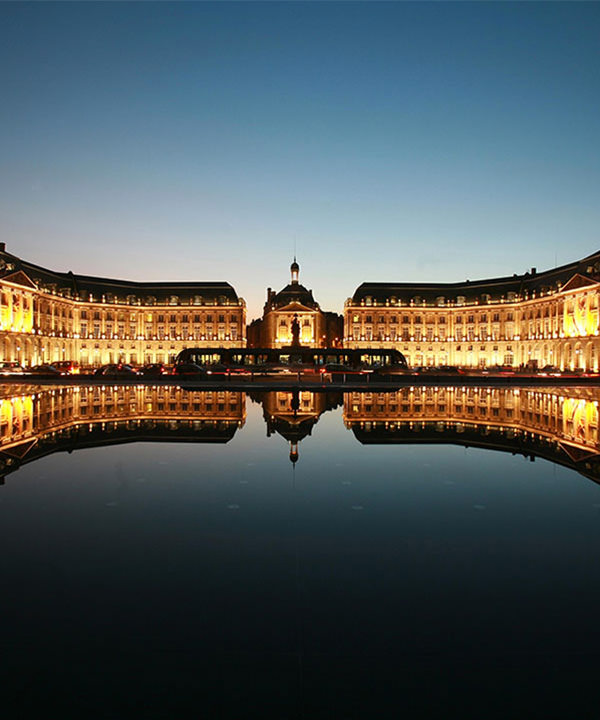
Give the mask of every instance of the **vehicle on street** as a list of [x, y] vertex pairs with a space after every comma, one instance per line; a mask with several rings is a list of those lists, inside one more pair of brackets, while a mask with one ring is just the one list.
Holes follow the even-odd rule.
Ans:
[[184, 362], [176, 365], [173, 371], [173, 374], [179, 376], [193, 376], [198, 378], [207, 376], [207, 371], [195, 363], [188, 362]]
[[562, 374], [560, 368], [552, 365], [546, 365], [538, 370], [538, 375], [545, 376], [559, 376]]
[[80, 374], [80, 369], [79, 364], [73, 361], [66, 360], [62, 361], [56, 361], [49, 364], [59, 370], [61, 374]]
[[51, 364], [41, 364], [32, 367], [27, 370], [27, 374], [31, 374], [41, 376], [60, 376], [64, 374], [57, 368]]
[[2, 361], [0, 364], [0, 375], [9, 375], [20, 374], [24, 373], [24, 369], [18, 362], [12, 361]]
[[95, 376], [103, 376], [108, 378], [131, 377], [137, 376], [137, 373], [131, 366], [123, 364], [108, 364], [97, 369], [94, 373]]
[[459, 367], [455, 366], [445, 365], [435, 366], [422, 367], [419, 372], [419, 374], [430, 375], [437, 375], [441, 376], [452, 375], [463, 375], [464, 373]]
[[161, 363], [155, 363], [151, 364], [148, 364], [139, 369], [138, 374], [145, 376], [155, 376], [153, 377], [169, 374], [168, 369]]

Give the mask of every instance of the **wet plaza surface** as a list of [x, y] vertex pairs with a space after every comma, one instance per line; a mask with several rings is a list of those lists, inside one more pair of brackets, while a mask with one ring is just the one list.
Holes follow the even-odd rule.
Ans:
[[2, 672], [7, 717], [53, 716], [70, 711], [82, 717], [276, 717], [280, 718], [429, 717], [595, 717], [600, 629], [597, 618], [600, 601], [600, 447], [597, 388], [406, 388], [389, 392], [210, 392], [158, 386], [96, 387], [9, 386], [0, 395], [0, 466], [5, 481], [0, 488]]

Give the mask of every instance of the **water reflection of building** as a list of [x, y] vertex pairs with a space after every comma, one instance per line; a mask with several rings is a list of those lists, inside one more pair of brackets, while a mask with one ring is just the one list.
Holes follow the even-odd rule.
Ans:
[[57, 451], [146, 440], [161, 441], [224, 443], [229, 441], [246, 419], [245, 393], [224, 391], [188, 391], [172, 386], [132, 386], [39, 388], [22, 386], [6, 389], [0, 400], [0, 476], [15, 470], [22, 464]]
[[6, 252], [4, 243], [0, 243], [0, 360], [17, 361], [27, 365], [64, 360], [76, 361], [86, 367], [121, 361], [136, 364], [171, 361], [184, 347], [244, 347], [246, 328], [245, 303], [227, 282], [171, 283], [165, 282], [143, 283], [76, 275], [52, 271], [32, 264]]
[[301, 440], [312, 433], [312, 429], [318, 421], [322, 413], [334, 409], [342, 403], [342, 393], [327, 393], [301, 392], [296, 390], [291, 392], [269, 392], [257, 394], [251, 397], [260, 401], [263, 407], [263, 414], [267, 427], [267, 436], [277, 433], [288, 441], [290, 448], [290, 459], [294, 464], [298, 459], [298, 445]]
[[598, 408], [600, 390], [593, 388], [547, 388], [541, 389], [466, 387], [407, 387], [400, 390], [386, 393], [345, 393], [344, 398], [344, 422], [361, 443], [456, 443], [519, 453], [532, 457], [539, 456], [573, 468], [596, 481], [600, 481], [600, 445], [598, 433]]
[[253, 321], [248, 328], [248, 346], [253, 347], [278, 348], [296, 344], [312, 347], [332, 347], [340, 345], [343, 332], [342, 317], [336, 313], [322, 311], [311, 291], [298, 282], [299, 266], [295, 259], [290, 267], [291, 275], [291, 282], [277, 293], [268, 287], [262, 318]]
[[[600, 483], [600, 445], [598, 408], [600, 388], [560, 388], [408, 387], [386, 393], [336, 393], [307, 391], [250, 393], [252, 399], [261, 403], [268, 436], [278, 433], [289, 445], [291, 462], [297, 462], [299, 443], [310, 434], [323, 413], [344, 403], [344, 423], [362, 444], [440, 444], [451, 443], [519, 453], [531, 458], [540, 457], [570, 467]], [[7, 386], [0, 390], [0, 477], [14, 471], [21, 465], [54, 452], [140, 441], [226, 443], [246, 420], [245, 393], [225, 391], [187, 391], [175, 386], [125, 386], [41, 387]]]

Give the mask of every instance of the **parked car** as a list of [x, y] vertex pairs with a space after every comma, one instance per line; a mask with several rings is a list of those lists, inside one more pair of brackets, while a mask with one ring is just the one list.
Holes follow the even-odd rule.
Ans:
[[0, 364], [0, 375], [7, 375], [22, 374], [24, 371], [23, 367], [17, 362], [11, 361], [2, 361]]
[[94, 373], [95, 376], [103, 376], [108, 378], [131, 377], [137, 376], [137, 373], [131, 366], [123, 364], [108, 364], [97, 369]]
[[163, 375], [168, 374], [168, 369], [161, 363], [154, 363], [152, 364], [148, 364], [142, 367], [138, 372], [138, 374], [146, 376], [159, 376]]
[[[384, 365], [373, 370], [373, 376], [388, 377], [399, 375], [413, 375], [418, 374], [420, 368], [410, 368], [400, 365]], [[368, 372], [368, 370], [364, 370], [364, 372]]]
[[552, 365], [546, 365], [538, 370], [538, 374], [544, 376], [560, 376], [561, 372], [560, 368]]
[[457, 366], [443, 365], [439, 366], [434, 366], [422, 367], [419, 374], [444, 376], [449, 375], [461, 375], [465, 373]]
[[80, 374], [80, 369], [79, 364], [74, 361], [65, 360], [63, 361], [56, 361], [50, 364], [59, 371], [62, 374]]
[[30, 374], [44, 376], [61, 376], [63, 373], [57, 368], [51, 364], [40, 364], [28, 369], [27, 373]]
[[205, 369], [194, 363], [180, 363], [175, 366], [173, 372], [174, 375], [183, 376], [187, 376], [206, 377], [207, 373]]

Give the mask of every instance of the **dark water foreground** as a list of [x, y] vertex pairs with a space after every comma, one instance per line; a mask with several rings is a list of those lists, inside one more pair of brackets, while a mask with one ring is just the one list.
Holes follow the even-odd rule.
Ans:
[[420, 389], [383, 394], [196, 393], [160, 388], [24, 388], [7, 390], [0, 401], [2, 486], [0, 490], [2, 694], [5, 717], [230, 717], [325, 718], [416, 717], [596, 717], [600, 640], [599, 622], [600, 489], [597, 391], [589, 389], [519, 390]]

